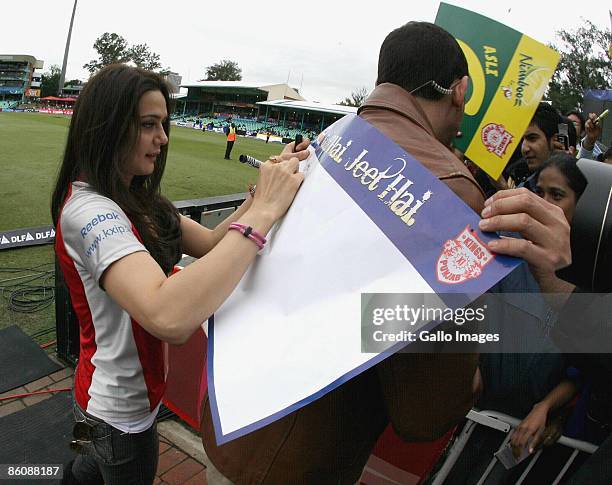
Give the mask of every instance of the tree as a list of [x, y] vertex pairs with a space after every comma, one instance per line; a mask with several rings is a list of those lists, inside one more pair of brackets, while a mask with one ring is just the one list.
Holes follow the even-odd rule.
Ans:
[[130, 47], [126, 39], [115, 33], [110, 33], [106, 32], [99, 37], [95, 42], [93, 46], [97, 52], [99, 57], [82, 66], [92, 74], [100, 69], [111, 64], [132, 62], [135, 66], [152, 71], [156, 71], [163, 75], [171, 71], [169, 68], [161, 69], [161, 64], [159, 55], [151, 51], [147, 44], [138, 44]]
[[59, 81], [61, 73], [61, 68], [57, 65], [50, 65], [50, 72], [43, 73], [41, 77], [41, 97], [54, 96], [58, 93]]
[[362, 87], [352, 92], [350, 98], [348, 97], [338, 103], [339, 105], [348, 106], [358, 107], [362, 105], [366, 99], [369, 93], [366, 87]]
[[96, 40], [93, 46], [99, 56], [98, 60], [93, 60], [83, 66], [86, 69], [92, 74], [104, 67], [111, 64], [128, 62], [130, 59], [130, 54], [127, 41], [121, 36], [115, 33], [110, 33], [106, 32]]
[[585, 19], [586, 24], [572, 31], [558, 31], [557, 35], [563, 43], [562, 48], [550, 46], [561, 54], [558, 66], [549, 85], [547, 96], [554, 106], [564, 113], [582, 106], [584, 90], [589, 89], [609, 89], [612, 85], [612, 55], [609, 50], [612, 42], [612, 34], [606, 30], [600, 30], [591, 22]]
[[229, 60], [223, 60], [218, 63], [207, 67], [205, 80], [210, 81], [241, 81], [242, 77], [241, 70], [236, 62]]
[[161, 68], [160, 57], [158, 54], [151, 52], [147, 44], [138, 44], [129, 48], [128, 52], [128, 56], [133, 63], [138, 67], [148, 70], [155, 71]]

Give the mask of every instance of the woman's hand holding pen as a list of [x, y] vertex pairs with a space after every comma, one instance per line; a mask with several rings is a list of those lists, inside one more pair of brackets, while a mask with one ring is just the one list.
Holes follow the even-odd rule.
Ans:
[[285, 214], [292, 202], [298, 189], [304, 178], [303, 174], [299, 172], [299, 161], [306, 159], [309, 155], [307, 148], [310, 141], [306, 139], [297, 146], [298, 151], [294, 151], [295, 147], [293, 142], [285, 146], [280, 155], [271, 158], [260, 166], [256, 194], [250, 210], [256, 212], [264, 214], [274, 222]]

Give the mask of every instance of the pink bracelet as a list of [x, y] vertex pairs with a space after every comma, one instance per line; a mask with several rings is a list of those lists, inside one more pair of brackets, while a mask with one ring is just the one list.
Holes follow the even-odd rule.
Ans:
[[266, 238], [264, 237], [251, 227], [240, 223], [231, 223], [227, 230], [236, 230], [240, 232], [244, 236], [250, 239], [258, 246], [259, 250], [263, 249], [266, 242]]

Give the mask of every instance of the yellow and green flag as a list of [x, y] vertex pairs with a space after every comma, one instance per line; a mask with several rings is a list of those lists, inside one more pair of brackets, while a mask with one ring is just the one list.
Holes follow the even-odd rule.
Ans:
[[498, 178], [521, 139], [546, 89], [559, 61], [559, 53], [523, 34], [500, 23], [470, 11], [441, 2], [435, 22], [454, 36], [464, 52], [469, 65], [470, 83], [466, 99], [465, 114], [461, 127], [463, 135], [455, 140], [455, 146], [493, 178]]

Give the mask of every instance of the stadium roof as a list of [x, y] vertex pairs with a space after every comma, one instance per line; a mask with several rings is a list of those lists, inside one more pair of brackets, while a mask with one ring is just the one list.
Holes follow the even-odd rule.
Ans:
[[349, 114], [354, 114], [358, 111], [356, 107], [347, 106], [304, 101], [282, 100], [273, 100], [271, 101], [262, 101], [257, 103], [257, 104], [283, 108], [293, 110], [314, 111], [344, 115]]
[[263, 91], [268, 93], [268, 99], [277, 99], [282, 98], [303, 100], [303, 98], [296, 89], [284, 83], [257, 83], [242, 81], [201, 81], [193, 84], [180, 84], [181, 88], [201, 89], [206, 91], [217, 92], [231, 92], [237, 90], [242, 90], [248, 94], [255, 94], [259, 91]]
[[255, 83], [243, 81], [201, 81], [196, 83], [190, 84], [181, 84], [180, 88], [181, 87], [187, 88], [192, 87], [206, 87], [229, 88], [243, 88], [258, 89], [269, 86], [273, 85], [282, 84], [280, 83]]
[[35, 69], [42, 69], [44, 66], [44, 60], [38, 60], [34, 57], [29, 55], [14, 55], [0, 54], [0, 62], [4, 61], [5, 62], [27, 62], [33, 65]]

